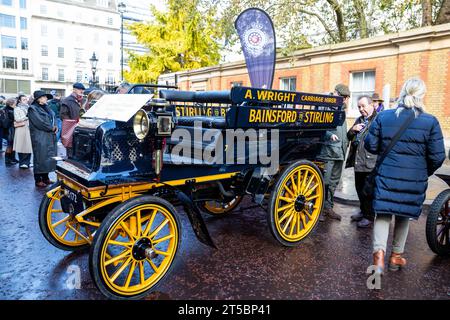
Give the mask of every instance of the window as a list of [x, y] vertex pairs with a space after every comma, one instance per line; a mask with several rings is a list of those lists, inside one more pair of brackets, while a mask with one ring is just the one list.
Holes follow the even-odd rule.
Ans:
[[16, 41], [16, 37], [10, 36], [6, 36], [2, 35], [1, 37], [2, 47], [4, 49], [17, 49]]
[[113, 46], [113, 41], [110, 37], [107, 42], [107, 43], [109, 46]]
[[42, 45], [41, 48], [41, 56], [48, 56], [48, 46], [46, 45]]
[[64, 72], [65, 74], [64, 69], [58, 69], [58, 81], [63, 82], [64, 82], [65, 78], [64, 75]]
[[12, 0], [0, 0], [0, 3], [3, 5], [8, 6], [12, 6]]
[[78, 70], [77, 69], [76, 76], [76, 82], [81, 82], [82, 80], [82, 71]]
[[96, 3], [98, 6], [107, 7], [109, 6], [109, 0], [97, 0]]
[[22, 70], [29, 70], [29, 59], [27, 58], [22, 58]]
[[18, 1], [20, 2], [20, 8], [22, 9], [26, 9], [27, 5], [26, 4], [26, 0], [22, 0]]
[[352, 72], [350, 78], [350, 91], [351, 93], [349, 110], [352, 115], [358, 115], [357, 100], [361, 95], [372, 95], [375, 91], [375, 71], [363, 71], [361, 72]]
[[75, 58], [76, 62], [83, 62], [83, 49], [74, 49], [75, 51]]
[[41, 25], [41, 36], [46, 37], [48, 36], [48, 30], [47, 25]]
[[109, 53], [108, 56], [108, 61], [107, 59], [108, 63], [113, 63], [113, 54]]
[[112, 25], [113, 23], [113, 18], [112, 17], [108, 17], [107, 22], [108, 25]]
[[48, 69], [47, 67], [43, 67], [42, 70], [42, 80], [48, 80]]
[[58, 58], [64, 58], [64, 47], [58, 47]]
[[0, 26], [3, 27], [14, 28], [16, 27], [15, 20], [15, 16], [3, 14], [0, 14]]
[[17, 69], [17, 58], [15, 57], [11, 57], [3, 56], [3, 68], [6, 69]]
[[26, 94], [30, 94], [31, 88], [31, 81], [27, 80], [2, 79], [0, 79], [0, 92], [15, 94], [18, 92], [23, 92]]
[[280, 78], [280, 90], [291, 91], [296, 91], [296, 77], [289, 77], [285, 78]]
[[47, 14], [47, 6], [45, 5], [40, 5], [40, 13], [43, 14]]
[[243, 86], [243, 82], [241, 81], [235, 81], [231, 82], [231, 88], [236, 87], [238, 87]]
[[26, 38], [21, 38], [21, 49], [24, 50], [28, 50], [28, 39]]
[[27, 28], [27, 18], [21, 17], [20, 18], [20, 27], [22, 30], [26, 30]]

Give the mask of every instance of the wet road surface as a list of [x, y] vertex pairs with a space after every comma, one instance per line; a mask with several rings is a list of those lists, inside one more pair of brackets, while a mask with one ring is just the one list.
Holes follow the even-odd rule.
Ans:
[[[343, 217], [342, 222], [331, 220], [319, 224], [314, 233], [297, 248], [285, 248], [275, 242], [267, 226], [265, 212], [261, 209], [252, 209], [222, 217], [206, 217], [206, 223], [219, 250], [214, 250], [197, 241], [185, 215], [181, 212], [183, 232], [182, 246], [175, 267], [156, 292], [149, 295], [147, 299], [445, 299], [450, 300], [450, 258], [441, 258], [432, 253], [426, 244], [425, 233], [425, 214], [416, 222], [412, 222], [405, 255], [409, 263], [406, 269], [395, 273], [389, 272], [383, 277], [380, 291], [366, 289], [367, 276], [365, 272], [371, 261], [371, 230], [357, 230], [355, 224], [350, 222], [350, 215], [358, 211], [357, 207], [337, 204], [336, 209]], [[104, 299], [91, 280], [88, 268], [88, 251], [71, 253], [60, 250], [49, 244], [41, 234], [38, 224], [38, 208], [43, 192], [35, 189], [31, 170], [20, 170], [17, 166], [5, 168], [4, 153], [0, 155], [0, 299]], [[81, 271], [81, 289], [68, 289], [67, 284], [69, 266], [78, 266]], [[240, 207], [251, 206], [249, 199], [245, 199]]]

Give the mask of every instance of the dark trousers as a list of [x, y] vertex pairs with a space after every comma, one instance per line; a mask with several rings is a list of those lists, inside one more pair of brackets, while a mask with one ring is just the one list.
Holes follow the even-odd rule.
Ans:
[[15, 155], [16, 154], [13, 150], [13, 148], [12, 146], [8, 146], [6, 149], [5, 156], [5, 164], [12, 164], [17, 163], [16, 160], [17, 162]]
[[19, 166], [24, 164], [28, 166], [30, 165], [31, 157], [31, 153], [18, 153], [19, 159]]
[[34, 178], [36, 183], [41, 182], [45, 182], [49, 180], [48, 173], [45, 173], [41, 174], [34, 174]]
[[374, 216], [372, 204], [372, 199], [366, 198], [362, 193], [363, 188], [367, 177], [370, 173], [371, 172], [356, 172], [354, 173], [355, 179], [355, 186], [359, 200], [360, 204], [360, 208], [361, 212], [366, 219], [368, 219], [372, 220]]

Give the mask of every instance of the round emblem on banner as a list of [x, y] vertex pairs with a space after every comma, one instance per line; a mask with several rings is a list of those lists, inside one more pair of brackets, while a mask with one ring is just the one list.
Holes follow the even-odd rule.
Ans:
[[249, 51], [253, 56], [257, 56], [261, 54], [267, 42], [267, 38], [266, 35], [261, 29], [251, 28], [245, 32], [244, 37], [245, 41], [245, 45]]

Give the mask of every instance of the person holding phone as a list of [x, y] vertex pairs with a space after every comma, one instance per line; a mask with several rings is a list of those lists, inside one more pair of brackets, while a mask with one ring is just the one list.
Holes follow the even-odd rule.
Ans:
[[361, 114], [347, 133], [347, 137], [350, 142], [350, 148], [345, 167], [347, 168], [354, 167], [355, 186], [360, 204], [360, 213], [351, 216], [351, 221], [357, 221], [357, 227], [362, 228], [366, 228], [372, 225], [373, 218], [372, 201], [364, 196], [362, 192], [366, 179], [375, 166], [377, 158], [377, 155], [372, 154], [364, 148], [364, 139], [368, 132], [368, 129], [377, 115], [373, 101], [370, 96], [364, 95], [358, 98], [358, 109]]

